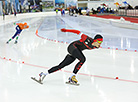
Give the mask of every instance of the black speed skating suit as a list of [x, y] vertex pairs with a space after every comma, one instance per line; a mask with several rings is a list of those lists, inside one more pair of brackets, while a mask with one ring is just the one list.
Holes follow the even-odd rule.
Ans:
[[81, 67], [84, 63], [86, 59], [83, 53], [82, 52], [83, 50], [88, 49], [93, 49], [98, 48], [92, 45], [92, 44], [94, 41], [95, 40], [90, 37], [84, 34], [82, 34], [81, 37], [81, 39], [73, 42], [68, 46], [68, 50], [69, 54], [67, 54], [64, 60], [58, 65], [54, 67], [53, 67], [50, 69], [48, 71], [49, 74], [61, 69], [75, 61], [75, 59], [78, 59], [79, 61], [76, 65], [73, 71], [74, 74], [78, 74], [77, 73]]

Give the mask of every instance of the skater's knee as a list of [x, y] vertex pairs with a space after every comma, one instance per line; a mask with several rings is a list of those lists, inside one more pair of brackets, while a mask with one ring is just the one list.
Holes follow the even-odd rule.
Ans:
[[86, 58], [84, 57], [80, 59], [80, 62], [84, 63], [86, 60]]

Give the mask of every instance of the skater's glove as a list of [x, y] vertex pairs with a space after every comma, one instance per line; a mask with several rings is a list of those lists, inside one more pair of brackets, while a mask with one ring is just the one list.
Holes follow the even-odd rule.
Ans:
[[66, 29], [64, 28], [61, 29], [62, 32], [66, 32]]

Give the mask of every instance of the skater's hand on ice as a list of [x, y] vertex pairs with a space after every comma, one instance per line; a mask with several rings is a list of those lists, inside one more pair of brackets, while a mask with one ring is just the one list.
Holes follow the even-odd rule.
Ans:
[[62, 32], [66, 32], [66, 29], [64, 28], [61, 29]]

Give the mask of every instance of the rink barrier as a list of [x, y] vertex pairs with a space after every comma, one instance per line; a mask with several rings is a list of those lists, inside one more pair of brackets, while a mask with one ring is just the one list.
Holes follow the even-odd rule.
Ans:
[[[88, 76], [98, 78], [108, 79], [113, 80], [114, 80], [118, 81], [116, 80], [120, 81], [125, 82], [138, 83], [138, 81], [130, 80], [122, 79], [118, 76], [112, 77], [103, 76], [99, 75], [94, 75], [83, 73], [77, 73], [80, 75]], [[33, 64], [27, 63], [23, 61], [17, 61], [10, 59], [12, 58], [0, 57], [0, 59], [7, 61], [9, 61], [15, 63], [26, 65], [39, 68], [48, 69], [50, 68], [48, 67], [42, 66]], [[73, 73], [70, 71], [62, 70], [58, 70], [60, 71], [68, 73]]]
[[[126, 20], [122, 17], [119, 19], [110, 18], [110, 19], [103, 18], [91, 16], [79, 15], [82, 17], [86, 18], [90, 18], [90, 19], [99, 21], [104, 23], [111, 24], [118, 27], [133, 29], [137, 29], [138, 31], [138, 23], [131, 22]], [[12, 15], [7, 15], [5, 16], [5, 20], [3, 20], [3, 16], [0, 16], [0, 25], [2, 25], [8, 23], [14, 22], [18, 20], [20, 20], [26, 18], [37, 17], [50, 16], [54, 16], [56, 15], [55, 11], [51, 12], [44, 12], [30, 13], [25, 13], [17, 14], [17, 16], [14, 16], [14, 14]]]
[[103, 18], [99, 16], [100, 17], [96, 16], [98, 17], [92, 16], [82, 16], [80, 17], [86, 18], [93, 19], [91, 20], [96, 20], [100, 22], [107, 23], [105, 24], [110, 24], [117, 27], [125, 28], [130, 29], [134, 29], [138, 30], [138, 23], [136, 23], [129, 21], [125, 20], [124, 17], [122, 17], [119, 19], [110, 18], [110, 19]]
[[52, 12], [41, 12], [27, 13], [23, 13], [17, 14], [15, 17], [14, 14], [10, 15], [6, 15], [5, 18], [5, 20], [3, 20], [3, 16], [0, 16], [0, 25], [6, 24], [10, 23], [15, 22], [22, 19], [34, 17], [42, 17], [51, 16], [55, 16], [56, 14], [56, 12], [54, 11]]

